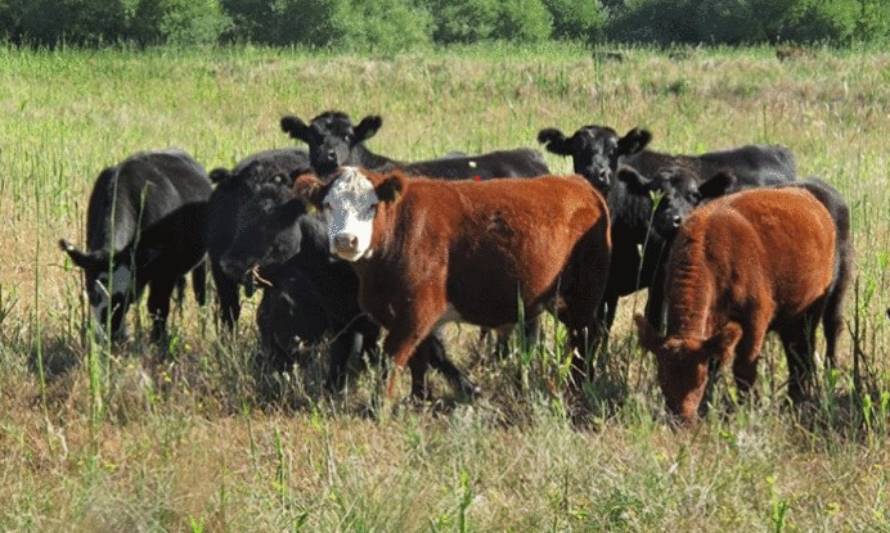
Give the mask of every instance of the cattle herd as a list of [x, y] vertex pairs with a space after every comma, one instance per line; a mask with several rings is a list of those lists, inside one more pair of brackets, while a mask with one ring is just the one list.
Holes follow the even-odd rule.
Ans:
[[[264, 291], [256, 316], [265, 358], [279, 372], [303, 361], [304, 346], [329, 346], [327, 387], [333, 392], [344, 388], [348, 360], [373, 353], [384, 330], [383, 349], [398, 369], [410, 368], [413, 395], [425, 395], [425, 375], [430, 366], [443, 374], [454, 388], [472, 397], [479, 389], [448, 357], [440, 330], [449, 321], [463, 321], [503, 335], [521, 319], [528, 339], [539, 340], [538, 316], [547, 309], [565, 326], [573, 363], [569, 393], [578, 392], [592, 372], [592, 356], [605, 346], [620, 297], [648, 287], [645, 316], [635, 316], [641, 345], [656, 355], [658, 380], [670, 411], [688, 423], [700, 414], [710, 375], [724, 363], [731, 366], [740, 393], [752, 387], [765, 334], [771, 329], [780, 335], [787, 357], [790, 397], [796, 404], [810, 397], [815, 377], [815, 331], [821, 322], [826, 340], [826, 364], [833, 365], [852, 259], [848, 208], [836, 189], [816, 178], [798, 179], [793, 153], [781, 146], [754, 145], [693, 156], [664, 154], [647, 149], [652, 133], [636, 128], [622, 136], [610, 127], [586, 125], [569, 137], [556, 129], [542, 129], [537, 138], [550, 152], [573, 158], [575, 176], [553, 176], [539, 151], [523, 148], [469, 156], [458, 153], [426, 161], [402, 162], [374, 153], [363, 144], [383, 126], [380, 116], [367, 116], [356, 125], [344, 112], [324, 112], [307, 124], [293, 115], [282, 118], [282, 130], [310, 148], [270, 150], [250, 156], [231, 168], [208, 173], [184, 151], [141, 152], [99, 173], [89, 201], [85, 252], [62, 240], [60, 246], [83, 272], [96, 334], [125, 339], [127, 310], [147, 286], [152, 340], [164, 340], [172, 295], [190, 272], [196, 298], [202, 306], [208, 264], [218, 293], [220, 323], [231, 330], [240, 317], [240, 292]], [[395, 372], [386, 386], [391, 397]]]

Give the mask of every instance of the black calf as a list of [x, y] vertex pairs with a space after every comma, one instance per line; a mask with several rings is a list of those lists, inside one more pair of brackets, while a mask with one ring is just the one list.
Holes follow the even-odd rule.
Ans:
[[150, 287], [148, 304], [153, 323], [151, 337], [156, 342], [164, 337], [172, 292], [185, 274], [192, 270], [196, 297], [201, 304], [204, 298], [203, 258], [206, 248], [204, 236], [207, 202], [211, 192], [211, 184], [203, 168], [185, 152], [171, 150], [135, 154], [118, 165], [104, 169], [96, 181], [89, 201], [87, 228], [87, 252], [82, 252], [63, 239], [58, 243], [75, 264], [84, 270], [87, 292], [98, 332], [109, 332], [118, 340], [126, 335], [125, 315], [130, 305], [140, 297], [145, 287]]

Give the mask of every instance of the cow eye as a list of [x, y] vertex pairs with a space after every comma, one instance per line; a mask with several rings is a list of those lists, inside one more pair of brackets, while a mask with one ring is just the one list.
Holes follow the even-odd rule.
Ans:
[[694, 202], [697, 202], [701, 200], [701, 194], [697, 191], [693, 191], [689, 193], [689, 199]]

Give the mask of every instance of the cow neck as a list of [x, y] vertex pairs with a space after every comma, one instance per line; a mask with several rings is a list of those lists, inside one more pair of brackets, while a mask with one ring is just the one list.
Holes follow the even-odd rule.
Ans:
[[363, 144], [359, 144], [353, 147], [350, 157], [349, 165], [358, 166], [373, 170], [379, 170], [406, 166], [405, 164], [381, 155], [376, 154], [368, 149]]
[[704, 240], [699, 236], [691, 236], [687, 234], [682, 234], [677, 237], [671, 252], [668, 269], [669, 273], [665, 280], [667, 299], [669, 303], [667, 331], [668, 336], [703, 339], [708, 333], [710, 314], [714, 294], [711, 278], [703, 267], [705, 259]]
[[612, 226], [620, 232], [628, 232], [635, 243], [643, 245], [652, 215], [652, 203], [649, 198], [631, 194], [627, 191], [627, 187], [623, 183], [619, 183], [610, 189], [607, 200], [610, 213]]

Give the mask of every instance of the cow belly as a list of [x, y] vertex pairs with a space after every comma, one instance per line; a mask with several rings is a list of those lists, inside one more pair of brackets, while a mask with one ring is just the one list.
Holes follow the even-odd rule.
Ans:
[[539, 277], [529, 281], [521, 281], [514, 277], [504, 276], [502, 272], [501, 276], [489, 275], [470, 280], [464, 280], [450, 284], [448, 294], [449, 308], [460, 320], [481, 326], [494, 328], [518, 322], [518, 309], [522, 304], [526, 316], [532, 316], [540, 313], [546, 303], [554, 294], [556, 284], [554, 280], [555, 276], [548, 280]]

